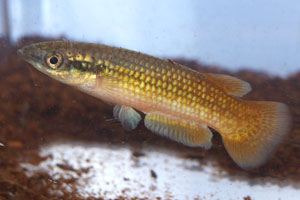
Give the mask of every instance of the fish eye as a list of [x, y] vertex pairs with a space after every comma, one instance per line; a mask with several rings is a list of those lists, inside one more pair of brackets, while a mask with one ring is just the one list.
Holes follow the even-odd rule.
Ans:
[[63, 62], [63, 56], [59, 53], [55, 52], [57, 53], [51, 53], [46, 56], [45, 61], [46, 64], [49, 68], [54, 70], [59, 69], [60, 65], [61, 66]]

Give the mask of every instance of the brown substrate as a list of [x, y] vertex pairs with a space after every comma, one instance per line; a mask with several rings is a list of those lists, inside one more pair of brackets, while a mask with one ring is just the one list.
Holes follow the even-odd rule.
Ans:
[[[26, 177], [23, 170], [19, 166], [20, 162], [28, 162], [37, 164], [44, 159], [38, 156], [38, 149], [41, 145], [60, 140], [83, 141], [90, 141], [102, 143], [110, 143], [122, 145], [126, 143], [132, 146], [134, 157], [144, 156], [139, 150], [143, 146], [163, 146], [189, 159], [204, 160], [209, 157], [215, 159], [219, 170], [228, 172], [232, 180], [246, 179], [250, 182], [262, 177], [272, 177], [272, 182], [279, 181], [275, 184], [280, 184], [282, 180], [289, 181], [296, 184], [300, 184], [300, 160], [299, 156], [300, 148], [300, 73], [292, 75], [286, 79], [271, 77], [265, 74], [248, 71], [240, 71], [236, 73], [231, 73], [216, 67], [207, 67], [194, 62], [187, 62], [182, 59], [177, 61], [202, 72], [214, 72], [228, 74], [238, 77], [250, 83], [253, 89], [245, 98], [251, 100], [268, 100], [284, 102], [290, 107], [293, 117], [293, 128], [290, 134], [280, 146], [274, 157], [264, 166], [258, 169], [246, 172], [237, 167], [226, 153], [219, 135], [215, 134], [213, 148], [207, 152], [201, 149], [189, 148], [179, 144], [175, 143], [151, 133], [145, 129], [142, 124], [132, 133], [126, 133], [118, 122], [107, 120], [112, 118], [112, 107], [71, 87], [62, 84], [49, 78], [36, 70], [16, 56], [17, 47], [10, 47], [0, 50], [1, 59], [0, 64], [0, 144], [0, 191], [0, 199], [41, 199], [56, 198], [55, 194], [50, 194], [48, 190], [55, 184], [57, 189], [66, 180], [54, 181], [45, 173], [37, 174], [30, 178]], [[65, 199], [80, 198], [75, 192], [67, 192], [62, 189]], [[22, 42], [22, 46], [26, 43], [43, 40], [39, 38], [30, 38]], [[151, 176], [156, 176], [154, 171]]]

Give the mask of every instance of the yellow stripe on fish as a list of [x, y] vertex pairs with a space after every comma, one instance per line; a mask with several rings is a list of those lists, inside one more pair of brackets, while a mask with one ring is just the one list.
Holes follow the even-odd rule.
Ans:
[[252, 89], [248, 83], [237, 78], [226, 75], [214, 74], [203, 74], [169, 60], [164, 60], [140, 53], [124, 49], [97, 44], [62, 41], [37, 43], [18, 50], [18, 54], [37, 69], [55, 79], [78, 88], [82, 91], [108, 102], [116, 104], [113, 113], [115, 118], [120, 121], [126, 130], [135, 129], [142, 118], [136, 110], [140, 111], [146, 114], [144, 121], [146, 127], [153, 132], [190, 146], [197, 146], [207, 148], [211, 147], [212, 133], [208, 127], [215, 129], [221, 134], [227, 151], [235, 162], [243, 169], [250, 169], [260, 166], [266, 162], [282, 139], [288, 133], [291, 121], [289, 111], [286, 105], [276, 102], [248, 101], [239, 98], [248, 93]]

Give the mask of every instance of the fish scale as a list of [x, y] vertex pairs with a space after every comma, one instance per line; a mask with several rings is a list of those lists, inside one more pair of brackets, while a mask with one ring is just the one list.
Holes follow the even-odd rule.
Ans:
[[212, 145], [212, 132], [208, 127], [213, 128], [221, 134], [226, 150], [235, 162], [243, 169], [250, 169], [258, 167], [265, 163], [271, 156], [282, 139], [289, 132], [291, 117], [287, 106], [279, 102], [245, 101], [240, 98], [251, 90], [250, 84], [232, 76], [218, 74], [200, 73], [170, 60], [165, 60], [134, 51], [104, 45], [65, 41], [57, 41], [32, 44], [21, 49], [17, 52], [22, 58], [31, 64], [38, 70], [57, 80], [75, 87], [86, 93], [105, 101], [116, 105], [113, 111], [113, 115], [123, 126], [127, 130], [136, 129], [142, 117], [137, 111], [145, 113], [144, 123], [146, 128], [153, 132], [189, 146], [209, 149]]
[[[200, 80], [206, 77], [189, 69], [184, 68], [180, 64], [175, 64], [170, 61], [159, 60], [156, 58], [138, 53], [133, 57], [132, 53], [125, 50], [120, 50], [116, 48], [111, 48], [110, 51], [105, 51], [105, 48], [100, 49], [106, 52], [105, 56], [98, 58], [94, 55], [96, 63], [104, 63], [103, 72], [98, 72], [100, 77], [106, 77], [107, 83], [103, 84], [113, 84], [120, 89], [124, 94], [119, 95], [129, 95], [139, 104], [143, 104], [146, 97], [151, 99], [150, 103], [152, 108], [162, 112], [166, 111], [176, 115], [182, 116], [200, 121], [209, 121], [213, 119], [214, 123], [221, 121], [220, 116], [223, 111], [222, 104], [223, 99], [226, 99], [226, 94], [217, 88], [213, 87], [207, 80]], [[211, 111], [214, 101], [220, 101], [216, 105], [215, 109]], [[233, 97], [228, 97], [228, 103], [233, 102]], [[137, 105], [143, 107], [146, 105]], [[202, 106], [204, 109], [200, 110]]]

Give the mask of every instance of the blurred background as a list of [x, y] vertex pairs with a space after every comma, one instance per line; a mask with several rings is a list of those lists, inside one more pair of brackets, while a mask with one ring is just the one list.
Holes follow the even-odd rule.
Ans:
[[218, 0], [214, 1], [200, 0], [167, 0], [163, 1], [155, 0], [144, 1], [134, 0], [125, 1], [121, 0], [106, 1], [88, 0], [67, 0], [63, 1], [57, 0], [0, 0], [0, 6], [2, 22], [0, 28], [0, 35], [6, 35], [13, 43], [23, 36], [36, 35], [50, 37], [64, 36], [72, 40], [92, 42], [97, 42], [130, 49], [161, 57], [175, 58], [182, 57], [195, 60], [204, 64], [222, 66], [228, 69], [233, 70], [244, 68], [267, 72], [273, 75], [285, 76], [300, 69], [300, 0], [276, 0], [272, 1], [264, 0], [236, 0], [226, 1]]

